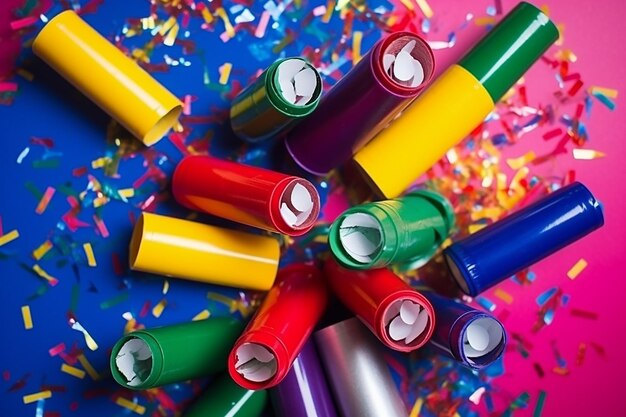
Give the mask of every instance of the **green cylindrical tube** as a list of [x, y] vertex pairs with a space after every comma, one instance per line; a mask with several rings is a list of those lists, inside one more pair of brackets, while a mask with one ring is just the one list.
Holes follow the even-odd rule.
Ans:
[[558, 31], [556, 27], [542, 11], [529, 3], [521, 2], [508, 14], [501, 24], [496, 25], [491, 31], [460, 60], [458, 64], [470, 72], [483, 86], [488, 92], [495, 103], [502, 97], [558, 37]]
[[322, 89], [322, 79], [316, 69], [303, 58], [286, 58], [277, 60], [269, 67], [250, 85], [240, 92], [231, 105], [230, 116], [231, 125], [235, 134], [241, 138], [250, 142], [258, 142], [285, 131], [297, 120], [310, 114], [317, 106], [321, 97]]
[[214, 374], [226, 369], [228, 353], [237, 338], [243, 330], [245, 324], [228, 316], [162, 327], [134, 331], [122, 337], [114, 346], [111, 353], [110, 366], [113, 377], [120, 385], [130, 389], [141, 390], [160, 386], [171, 383]]
[[224, 373], [211, 383], [206, 391], [184, 412], [183, 417], [256, 417], [260, 415], [266, 404], [268, 396], [266, 390], [249, 390], [241, 387], [233, 381], [227, 373]]
[[369, 203], [353, 207], [340, 215], [332, 224], [329, 234], [329, 243], [331, 250], [337, 261], [346, 267], [356, 269], [380, 268], [392, 264], [397, 264], [400, 269], [409, 269], [419, 267], [429, 260], [447, 237], [454, 223], [454, 211], [448, 200], [439, 194], [425, 190], [418, 190], [396, 199]]

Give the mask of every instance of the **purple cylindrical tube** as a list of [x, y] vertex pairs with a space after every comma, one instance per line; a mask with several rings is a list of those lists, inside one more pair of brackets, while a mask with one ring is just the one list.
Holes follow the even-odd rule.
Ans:
[[361, 148], [392, 121], [421, 92], [431, 79], [434, 72], [434, 57], [432, 51], [426, 42], [411, 32], [396, 32], [377, 42], [374, 46], [322, 99], [316, 111], [296, 125], [286, 138], [285, 144], [288, 151], [296, 163], [305, 170], [316, 175], [324, 175], [347, 161]]
[[313, 340], [309, 340], [295, 360], [291, 369], [283, 381], [270, 392], [274, 410], [279, 417], [337, 417], [335, 408]]

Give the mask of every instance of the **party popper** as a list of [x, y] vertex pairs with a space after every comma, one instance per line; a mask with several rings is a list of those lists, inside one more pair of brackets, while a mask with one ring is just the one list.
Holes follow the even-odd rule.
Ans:
[[396, 263], [402, 269], [411, 269], [421, 266], [429, 260], [447, 237], [454, 224], [454, 211], [448, 200], [439, 194], [428, 190], [417, 190], [399, 198], [368, 203], [352, 207], [338, 216], [331, 226], [328, 239], [332, 253], [339, 263], [348, 268], [359, 269], [379, 268]]
[[228, 351], [245, 326], [243, 323], [231, 317], [221, 317], [149, 329], [136, 330], [123, 336], [112, 348], [110, 359], [110, 368], [113, 377], [118, 384], [129, 389], [142, 390], [199, 377], [207, 376], [225, 370]]
[[242, 387], [250, 389], [266, 389], [277, 385], [285, 378], [292, 364], [309, 337], [325, 309], [328, 296], [325, 283], [318, 269], [310, 264], [296, 263], [281, 269], [274, 285], [270, 290], [256, 313], [232, 349], [228, 359], [228, 369], [231, 376]]
[[407, 417], [408, 413], [403, 401], [393, 379], [380, 349], [382, 346], [357, 318], [351, 318], [319, 330], [315, 334], [315, 340], [340, 412], [344, 416], [373, 417]]
[[187, 408], [182, 415], [184, 417], [256, 417], [261, 416], [267, 402], [268, 395], [266, 390], [250, 390], [241, 387], [234, 382], [227, 373], [224, 373], [210, 383], [206, 391], [199, 396], [192, 405]]
[[309, 62], [302, 58], [294, 57], [278, 60], [260, 74], [256, 80], [237, 95], [232, 103], [230, 111], [230, 121], [232, 129], [237, 136], [249, 142], [258, 142], [284, 132], [292, 126], [294, 122], [308, 115], [316, 109], [322, 93], [322, 80], [319, 73]]
[[177, 166], [172, 179], [172, 189], [175, 199], [185, 207], [270, 231], [296, 236], [304, 234], [314, 226], [320, 212], [320, 200], [316, 188], [305, 179], [269, 170], [206, 156], [197, 155], [184, 158]]
[[234, 287], [257, 290], [268, 290], [273, 284], [277, 273], [280, 253], [279, 242], [274, 238], [247, 233], [150, 213], [143, 212], [135, 224], [129, 248], [129, 261], [131, 269], [151, 273]]
[[507, 278], [594, 231], [604, 224], [603, 210], [601, 205], [584, 185], [577, 181], [556, 191], [504, 218], [454, 243], [444, 251], [446, 262], [457, 283], [466, 294], [473, 296], [477, 295]]
[[67, 10], [57, 15], [46, 24], [35, 38], [32, 46], [33, 52], [147, 146], [156, 144], [177, 122], [183, 106], [180, 100], [137, 64], [91, 27], [72, 10]]
[[387, 198], [398, 196], [477, 126], [481, 123], [492, 110], [494, 105], [547, 49], [558, 37], [558, 29], [541, 10], [526, 2], [521, 2], [514, 8], [476, 45], [456, 64], [450, 67], [393, 122], [354, 156], [354, 160], [374, 189]]
[[300, 352], [287, 375], [280, 384], [270, 390], [270, 396], [272, 400], [273, 408], [278, 417], [336, 417], [337, 415], [333, 401], [313, 339], [309, 339]]
[[498, 359], [503, 354], [506, 343], [506, 334], [503, 326], [493, 315], [475, 309], [463, 303], [436, 294], [430, 291], [424, 291], [423, 295], [429, 300], [434, 308], [437, 319], [434, 332], [430, 343], [444, 353], [467, 366], [478, 369], [489, 365]]
[[300, 122], [288, 133], [285, 143], [288, 151], [294, 160], [305, 170], [316, 175], [323, 175], [346, 162], [360, 149], [392, 121], [424, 88], [429, 82], [434, 72], [435, 65], [432, 51], [426, 42], [418, 36], [410, 32], [404, 31], [393, 33], [377, 42], [372, 48], [322, 99], [316, 111]]
[[356, 315], [378, 338], [383, 344], [392, 349], [405, 352], [409, 352], [417, 349], [424, 345], [431, 337], [434, 329], [436, 318], [432, 305], [422, 294], [414, 289], [391, 271], [385, 268], [366, 270], [356, 270], [343, 268], [330, 257], [325, 264], [324, 275], [332, 291], [342, 303]]

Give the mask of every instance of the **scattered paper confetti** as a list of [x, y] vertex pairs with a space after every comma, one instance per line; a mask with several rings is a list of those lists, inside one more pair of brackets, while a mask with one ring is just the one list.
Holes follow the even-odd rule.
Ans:
[[48, 240], [47, 240], [41, 244], [38, 248], [33, 251], [32, 255], [34, 259], [38, 261], [46, 255], [50, 250], [53, 246], [53, 244]]
[[581, 258], [573, 265], [567, 273], [567, 276], [572, 280], [576, 279], [580, 274], [587, 266], [588, 264], [586, 260], [582, 258]]
[[223, 64], [219, 69], [220, 75], [219, 79], [219, 83], [222, 85], [226, 85], [228, 82], [232, 68], [232, 64], [227, 62], [227, 63]]
[[98, 345], [93, 338], [89, 333], [78, 321], [73, 318], [70, 318], [69, 323], [71, 328], [80, 332], [84, 334], [85, 341], [87, 345], [90, 350], [94, 351], [98, 349]]
[[164, 310], [167, 305], [167, 299], [163, 299], [159, 301], [159, 303], [154, 306], [152, 310], [152, 315], [157, 318], [159, 318], [162, 314]]
[[88, 265], [91, 267], [96, 267], [97, 263], [95, 257], [91, 244], [87, 242], [83, 244], [83, 249], [85, 254], [87, 258]]
[[205, 309], [201, 311], [192, 318], [192, 321], [204, 320], [210, 317], [210, 313], [209, 310]]
[[56, 286], [58, 283], [58, 279], [50, 275], [42, 268], [37, 264], [33, 265], [32, 270], [39, 276], [44, 279], [48, 282], [50, 286]]
[[19, 233], [17, 230], [13, 230], [1, 236], [0, 237], [0, 246], [2, 246], [18, 238], [19, 237]]
[[45, 390], [47, 391], [43, 391], [23, 396], [23, 403], [26, 404], [32, 403], [42, 399], [46, 399], [51, 397], [53, 393], [49, 390]]
[[597, 320], [598, 318], [598, 314], [594, 312], [584, 310], [575, 308], [571, 308], [573, 309], [570, 309], [570, 313], [572, 316], [591, 320]]
[[505, 303], [510, 304], [513, 302], [513, 296], [500, 288], [496, 288], [495, 292], [494, 290], [494, 295], [504, 301]]
[[61, 367], [61, 371], [68, 374], [80, 379], [84, 378], [86, 374], [85, 371], [84, 371], [80, 369], [64, 363]]
[[128, 400], [122, 397], [118, 397], [115, 402], [122, 407], [123, 407], [140, 415], [143, 415], [146, 411], [145, 407], [138, 404], [134, 402]]
[[24, 325], [25, 330], [29, 330], [33, 328], [33, 324], [30, 307], [27, 305], [25, 305], [21, 307], [21, 311]]
[[573, 155], [574, 159], [581, 160], [589, 160], [601, 158], [605, 156], [606, 155], [602, 152], [598, 151], [589, 149], [581, 149], [577, 148], [572, 150]]
[[99, 375], [85, 356], [82, 353], [77, 356], [77, 359], [81, 365], [85, 370], [92, 380], [96, 381], [100, 379]]
[[540, 390], [536, 405], [533, 413], [533, 417], [541, 417], [543, 410], [546, 396], [546, 392], [542, 390]]

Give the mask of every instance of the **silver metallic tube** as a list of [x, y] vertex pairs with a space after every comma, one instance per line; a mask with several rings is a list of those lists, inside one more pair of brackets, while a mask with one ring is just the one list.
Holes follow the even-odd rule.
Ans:
[[407, 417], [408, 413], [380, 350], [380, 344], [362, 323], [356, 318], [351, 318], [320, 330], [315, 333], [315, 340], [336, 400], [343, 417]]

